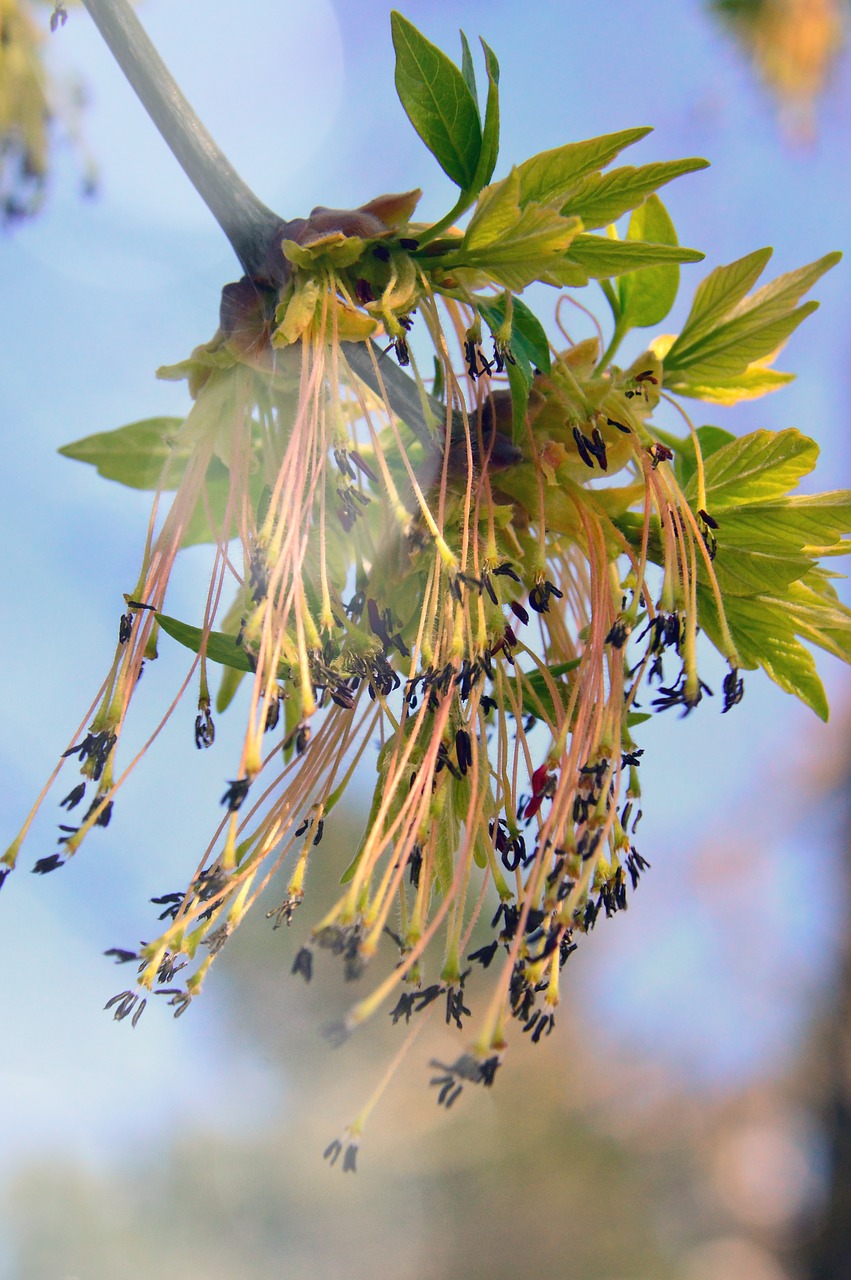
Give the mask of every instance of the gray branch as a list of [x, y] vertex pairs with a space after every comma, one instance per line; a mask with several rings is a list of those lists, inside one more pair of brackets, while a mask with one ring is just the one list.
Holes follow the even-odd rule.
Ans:
[[246, 273], [250, 275], [266, 275], [269, 249], [276, 231], [282, 226], [282, 219], [260, 201], [240, 177], [201, 122], [184, 96], [126, 0], [82, 0], [85, 6], [127, 79], [186, 174], [226, 235]]

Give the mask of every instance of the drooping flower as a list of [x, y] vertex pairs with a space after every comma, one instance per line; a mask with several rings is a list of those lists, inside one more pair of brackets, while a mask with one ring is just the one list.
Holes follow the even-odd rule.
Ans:
[[[222, 785], [223, 816], [186, 887], [157, 897], [162, 930], [138, 951], [113, 948], [116, 959], [137, 965], [137, 987], [114, 998], [114, 1017], [138, 1019], [151, 991], [183, 1013], [240, 921], [285, 862], [289, 880], [274, 919], [289, 921], [302, 900], [309, 857], [354, 779], [373, 776], [372, 807], [337, 900], [300, 949], [293, 971], [309, 981], [315, 947], [341, 958], [346, 979], [359, 979], [390, 935], [397, 965], [352, 1007], [339, 1033], [344, 1036], [382, 1006], [405, 1025], [434, 1007], [469, 1040], [454, 1064], [432, 1063], [439, 1102], [450, 1107], [465, 1083], [492, 1084], [514, 1019], [534, 1044], [552, 1031], [563, 965], [598, 918], [620, 912], [649, 864], [636, 846], [642, 752], [633, 735], [647, 710], [691, 712], [708, 691], [698, 672], [697, 629], [703, 628], [728, 662], [723, 711], [742, 699], [742, 669], [759, 665], [821, 712], [818, 681], [802, 664], [798, 634], [847, 657], [848, 621], [814, 559], [846, 550], [849, 495], [816, 500], [783, 497], [813, 462], [815, 446], [795, 431], [735, 439], [712, 427], [673, 437], [652, 420], [667, 387], [717, 400], [757, 394], [784, 380], [765, 361], [807, 312], [796, 303], [835, 258], [830, 256], [746, 298], [766, 259], [758, 254], [715, 271], [701, 287], [681, 335], [659, 338], [623, 370], [595, 337], [554, 347], [518, 294], [533, 279], [566, 286], [603, 278], [617, 333], [662, 322], [677, 292], [678, 262], [700, 256], [680, 248], [654, 187], [701, 161], [600, 172], [641, 129], [545, 152], [488, 187], [494, 162], [491, 97], [470, 182], [458, 203], [474, 209], [466, 231], [412, 221], [419, 192], [380, 197], [352, 211], [319, 208], [276, 232], [263, 272], [224, 287], [217, 335], [164, 377], [187, 377], [194, 404], [184, 423], [138, 423], [65, 450], [157, 495], [140, 572], [120, 621], [115, 658], [86, 731], [70, 748], [83, 776], [61, 803], [70, 812], [87, 799], [79, 825], [63, 824], [59, 850], [34, 868], [52, 872], [113, 812], [122, 726], [160, 628], [195, 652], [199, 689], [193, 733], [200, 749], [215, 742], [208, 665], [225, 668], [217, 706], [223, 711], [242, 678], [250, 685], [243, 747]], [[210, 541], [214, 560], [201, 626], [189, 626], [164, 612], [170, 572], [187, 541]], [[493, 980], [486, 1009], [474, 1011], [465, 983], [475, 963]], [[626, 240], [588, 234], [636, 206]], [[490, 919], [491, 940], [470, 950], [479, 918]], [[2, 859], [14, 867], [24, 833]], [[762, 519], [756, 554], [746, 538]], [[354, 1153], [364, 1116], [349, 1129]], [[399, 38], [424, 40], [406, 23]]]

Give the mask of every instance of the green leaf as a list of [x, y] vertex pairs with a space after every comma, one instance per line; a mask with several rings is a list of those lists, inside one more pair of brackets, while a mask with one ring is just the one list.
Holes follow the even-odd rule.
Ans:
[[478, 107], [462, 72], [444, 53], [428, 40], [402, 15], [395, 11], [391, 13], [392, 38], [396, 55], [395, 82], [398, 96], [414, 128], [448, 176], [464, 191], [472, 184], [482, 149], [482, 136]]
[[603, 174], [595, 173], [587, 176], [562, 207], [561, 213], [580, 217], [586, 230], [607, 226], [615, 221], [628, 211], [634, 209], [652, 193], [678, 176], [707, 168], [710, 162], [700, 158], [689, 158], [673, 161], [652, 163], [641, 167], [627, 166]]
[[743, 295], [760, 273], [771, 252], [766, 249], [712, 272], [699, 288], [686, 325], [665, 356], [666, 381], [673, 385], [672, 373], [685, 373], [687, 383], [699, 384], [734, 378], [753, 362], [771, 354], [818, 304], [813, 302], [797, 307], [800, 298], [842, 255], [831, 253], [804, 267], [781, 276], [748, 297]]
[[[676, 477], [681, 488], [685, 489], [697, 468], [694, 441], [691, 434], [676, 445]], [[710, 425], [698, 427], [696, 433], [704, 462], [723, 446], [738, 439], [733, 433], [721, 428]]]
[[489, 183], [494, 171], [498, 157], [500, 128], [499, 97], [498, 89], [499, 79], [499, 65], [495, 55], [483, 39], [481, 40], [488, 79], [488, 89], [481, 150], [470, 190], [470, 195], [476, 195]]
[[[725, 601], [725, 613], [742, 665], [747, 668], [762, 667], [771, 679], [787, 692], [797, 697], [807, 705], [824, 721], [828, 720], [829, 710], [826, 695], [817, 673], [813, 657], [795, 637], [796, 626], [795, 621], [783, 604], [775, 605], [765, 598], [732, 597]], [[712, 594], [704, 587], [698, 587], [700, 620], [713, 642], [718, 643], [719, 628]]]
[[462, 28], [459, 33], [461, 38], [462, 52], [461, 69], [463, 77], [478, 111], [478, 95], [474, 65], [469, 44], [465, 33]]
[[851, 553], [851, 540], [847, 540], [851, 530], [851, 491], [843, 490], [813, 495], [800, 495], [753, 503], [726, 511], [719, 535], [725, 546], [799, 553], [812, 557]]
[[670, 376], [665, 377], [665, 388], [681, 395], [715, 404], [730, 405], [746, 400], [758, 398], [782, 387], [794, 380], [795, 375], [770, 368], [760, 362], [756, 362], [732, 377], [699, 380], [700, 371], [679, 375], [675, 372]]
[[[778, 432], [760, 430], [733, 441], [719, 449], [704, 462], [707, 509], [713, 515], [732, 507], [783, 496], [814, 468], [819, 452], [817, 444], [794, 428]], [[697, 500], [697, 483], [694, 475], [685, 488], [685, 499], [693, 506]]]
[[[552, 724], [556, 724], [558, 717], [546, 679], [542, 671], [537, 669], [530, 672], [518, 672], [518, 676], [522, 679], [522, 705], [525, 714], [540, 718], [544, 716]], [[575, 659], [570, 661], [548, 666], [547, 671], [557, 688], [566, 687], [561, 677], [568, 674], [579, 666], [581, 659]]]
[[577, 235], [580, 224], [575, 220], [566, 219], [553, 210], [533, 203], [521, 209], [518, 202], [519, 173], [515, 168], [505, 179], [486, 188], [481, 194], [461, 244], [445, 258], [446, 267], [470, 266], [487, 273], [493, 280], [512, 290], [520, 291], [547, 270], [548, 265], [558, 260]]
[[532, 157], [519, 166], [521, 184], [520, 199], [522, 206], [531, 201], [552, 206], [561, 206], [586, 175], [608, 164], [626, 147], [638, 141], [650, 132], [651, 128], [636, 128], [564, 145]]
[[[726, 535], [728, 518], [726, 513], [717, 535], [717, 551], [712, 567], [726, 605], [731, 596], [755, 596], [765, 592], [782, 592], [792, 583], [800, 579], [812, 565], [812, 559], [804, 555], [783, 554], [783, 549], [767, 544], [762, 547], [732, 547], [724, 544], [723, 539]], [[700, 581], [704, 580], [705, 575], [702, 566], [699, 571]]]
[[[236, 636], [222, 632], [210, 631], [207, 640], [206, 656], [208, 660], [244, 672], [250, 672], [254, 670], [251, 657], [242, 646], [236, 644]], [[203, 630], [180, 621], [170, 616], [157, 613], [156, 618], [163, 630], [174, 639], [195, 653], [199, 653], [203, 637]]]
[[58, 452], [64, 456], [93, 465], [101, 476], [135, 489], [154, 490], [161, 484], [165, 490], [176, 489], [190, 454], [190, 446], [177, 446], [173, 440], [183, 423], [182, 418], [158, 417], [139, 421], [111, 431], [94, 434], [60, 448]]
[[762, 272], [773, 251], [767, 247], [750, 254], [728, 265], [717, 268], [708, 275], [697, 288], [689, 315], [683, 328], [671, 350], [684, 349], [695, 343], [712, 329], [745, 295]]
[[[649, 327], [660, 323], [668, 314], [676, 298], [679, 286], [679, 266], [671, 263], [624, 274], [618, 279], [618, 293], [621, 322], [633, 327]], [[627, 232], [627, 242], [648, 242], [673, 246], [678, 246], [676, 230], [661, 200], [655, 195], [650, 195], [632, 215]]]
[[633, 241], [619, 241], [603, 236], [580, 234], [574, 238], [566, 256], [570, 263], [576, 263], [590, 276], [595, 278], [616, 276], [631, 271], [664, 264], [696, 262], [702, 260], [705, 255], [695, 250], [668, 245]]
[[811, 301], [784, 315], [764, 322], [761, 312], [746, 313], [717, 327], [686, 355], [681, 355], [672, 361], [670, 354], [665, 358], [665, 372], [674, 369], [674, 376], [667, 379], [669, 385], [676, 385], [676, 370], [684, 370], [690, 383], [711, 385], [717, 381], [725, 381], [737, 378], [751, 363], [760, 361], [774, 353], [806, 317], [818, 308], [818, 302]]

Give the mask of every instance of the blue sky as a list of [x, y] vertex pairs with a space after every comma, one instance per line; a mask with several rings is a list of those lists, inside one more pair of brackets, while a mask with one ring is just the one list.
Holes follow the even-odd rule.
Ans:
[[[45, 213], [0, 240], [4, 333], [0, 351], [0, 410], [4, 425], [4, 496], [0, 511], [7, 551], [0, 568], [4, 618], [0, 824], [11, 837], [97, 688], [112, 652], [122, 593], [133, 585], [149, 502], [56, 455], [62, 443], [154, 414], [186, 412], [184, 387], [154, 380], [156, 366], [180, 359], [215, 330], [220, 288], [239, 274], [228, 245], [157, 136], [84, 14], [75, 10], [50, 43], [50, 61], [59, 74], [80, 73], [91, 93], [82, 128], [102, 173], [97, 198], [81, 200], [71, 152], [60, 152]], [[828, 908], [799, 917], [800, 885], [831, 870], [825, 826], [796, 793], [788, 793], [785, 761], [807, 770], [811, 740], [839, 748], [842, 737], [753, 675], [743, 705], [722, 719], [712, 704], [684, 723], [662, 721], [648, 734], [642, 851], [655, 863], [630, 912], [586, 943], [576, 981], [595, 984], [612, 1035], [711, 1081], [729, 1080], [788, 1050], [835, 925]], [[102, 840], [90, 840], [76, 864], [45, 880], [28, 875], [31, 861], [54, 848], [52, 805], [0, 901], [0, 1017], [8, 1043], [0, 1070], [0, 1173], [14, 1155], [57, 1140], [95, 1161], [126, 1136], [164, 1129], [178, 1112], [201, 1115], [242, 1079], [247, 1124], [278, 1102], [284, 1085], [251, 1051], [230, 1045], [213, 990], [180, 1024], [148, 1017], [134, 1034], [100, 1011], [123, 977], [99, 957], [104, 947], [132, 944], [149, 922], [144, 899], [183, 883], [228, 771], [226, 729], [213, 762], [194, 753], [189, 704], [136, 775]], [[635, 162], [704, 154], [714, 165], [667, 188], [666, 200], [684, 243], [707, 251], [707, 265], [684, 269], [684, 300], [669, 322], [675, 329], [703, 272], [764, 244], [775, 245], [772, 275], [848, 245], [851, 78], [845, 70], [825, 94], [818, 140], [806, 150], [786, 145], [771, 105], [738, 52], [709, 24], [699, 4], [673, 0], [583, 5], [413, 1], [403, 11], [435, 41], [455, 54], [459, 21], [471, 39], [481, 31], [500, 57], [503, 124], [501, 172], [537, 149], [634, 125], [653, 124], [656, 132], [634, 149]], [[382, 192], [424, 186], [422, 216], [440, 215], [452, 200], [449, 185], [414, 135], [394, 95], [388, 9], [372, 0], [351, 7], [322, 0], [146, 0], [139, 13], [189, 98], [245, 179], [282, 216], [305, 214], [314, 204], [354, 206]], [[711, 409], [697, 420], [744, 428], [800, 426], [822, 444], [822, 488], [851, 483], [848, 441], [850, 292], [847, 259], [817, 286], [822, 307], [793, 338], [779, 365], [796, 370], [799, 380], [780, 395], [731, 412]], [[731, 847], [725, 815], [734, 815], [745, 860], [770, 836], [772, 889], [746, 913], [700, 885], [713, 845]], [[764, 996], [776, 991], [781, 938], [793, 948], [797, 986], [775, 1011], [751, 1019], [740, 961]], [[191, 617], [204, 578], [203, 553], [191, 553], [175, 589], [172, 612]], [[145, 676], [161, 699], [176, 685], [182, 661], [168, 654]], [[849, 687], [837, 664], [824, 660], [825, 682], [839, 706]], [[810, 832], [804, 871], [794, 824]]]

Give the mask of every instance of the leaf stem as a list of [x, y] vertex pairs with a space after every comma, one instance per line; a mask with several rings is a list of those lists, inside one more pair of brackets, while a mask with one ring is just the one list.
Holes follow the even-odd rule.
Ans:
[[188, 103], [142, 26], [127, 0], [83, 0], [84, 5], [130, 84], [189, 179], [227, 237], [247, 275], [268, 275], [269, 247], [276, 232], [283, 224], [283, 220], [259, 200], [234, 169]]

